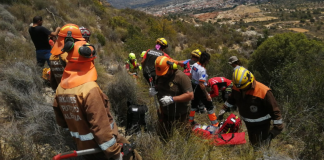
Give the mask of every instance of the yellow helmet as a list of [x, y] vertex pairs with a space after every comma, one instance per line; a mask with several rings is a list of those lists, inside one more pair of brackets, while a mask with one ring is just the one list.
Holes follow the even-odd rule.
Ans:
[[191, 56], [192, 55], [196, 57], [200, 58], [201, 53], [202, 52], [198, 49], [194, 50], [191, 52]]
[[239, 67], [235, 69], [233, 73], [233, 77], [232, 81], [235, 87], [239, 89], [243, 89], [247, 87], [249, 84], [253, 83], [254, 79], [254, 76], [250, 71], [243, 67]]
[[161, 45], [165, 47], [168, 47], [167, 40], [166, 42], [165, 38], [158, 38], [156, 41], [156, 43]]
[[129, 59], [132, 60], [136, 59], [136, 57], [134, 53], [130, 53], [129, 55]]

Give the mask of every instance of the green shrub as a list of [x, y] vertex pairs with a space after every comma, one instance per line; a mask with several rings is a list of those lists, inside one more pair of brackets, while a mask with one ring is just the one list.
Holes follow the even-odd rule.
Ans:
[[[305, 35], [292, 33], [283, 33], [285, 34], [280, 34], [266, 40], [253, 54], [249, 63], [249, 69], [254, 73], [257, 80], [263, 83], [271, 88], [279, 103], [282, 104], [282, 110], [287, 129], [289, 132], [289, 136], [295, 136], [300, 138], [305, 145], [301, 152], [300, 158], [313, 159], [321, 159], [323, 156], [324, 144], [322, 141], [324, 137], [320, 135], [323, 133], [323, 127], [322, 122], [324, 119], [322, 115], [324, 105], [321, 98], [324, 96], [324, 91], [320, 88], [324, 88], [324, 71], [319, 68], [324, 67], [324, 43], [313, 40], [307, 39]], [[287, 139], [288, 135], [282, 137]]]
[[104, 36], [99, 32], [95, 32], [94, 35], [98, 40], [98, 42], [102, 45], [100, 46], [105, 46], [106, 42], [106, 40]]

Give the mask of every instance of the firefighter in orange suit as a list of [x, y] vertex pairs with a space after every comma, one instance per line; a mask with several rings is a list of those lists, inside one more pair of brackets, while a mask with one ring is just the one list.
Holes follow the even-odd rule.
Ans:
[[[233, 89], [231, 94], [228, 99], [225, 103], [219, 115], [221, 118], [225, 112], [225, 110], [237, 104], [241, 118], [245, 122], [247, 129], [248, 133], [250, 142], [255, 149], [261, 146], [261, 144], [270, 144], [270, 141], [275, 137], [282, 131], [283, 127], [283, 123], [281, 113], [277, 103], [271, 91], [268, 87], [261, 83], [255, 80], [253, 74], [249, 71], [243, 67], [238, 67], [234, 70], [233, 77]], [[273, 127], [270, 131], [270, 123], [273, 119]]]
[[83, 158], [87, 160], [130, 159], [142, 159], [135, 151], [130, 154], [123, 156], [121, 152], [122, 146], [118, 143], [129, 143], [125, 138], [119, 135], [117, 126], [110, 112], [109, 113], [110, 106], [108, 98], [101, 90], [96, 82], [97, 78], [97, 73], [94, 64], [94, 60], [96, 56], [95, 48], [91, 45], [87, 44], [87, 41], [77, 40], [73, 38], [81, 34], [79, 28], [75, 27], [68, 27], [67, 35], [65, 39], [63, 50], [69, 49], [67, 58], [68, 62], [63, 73], [62, 79], [57, 89], [53, 107], [58, 125], [65, 129], [69, 130], [77, 145], [77, 150], [83, 150], [93, 148], [101, 148], [103, 152], [83, 156]]
[[[62, 51], [64, 44], [65, 37], [67, 36], [67, 30], [68, 32], [69, 28], [74, 27], [79, 28], [77, 25], [73, 24], [65, 24], [60, 30], [58, 34], [58, 38], [51, 51], [50, 62], [50, 70], [51, 72], [50, 77], [51, 75], [50, 82], [51, 86], [54, 91], [55, 91], [61, 81], [62, 75], [67, 62], [68, 62], [66, 58], [68, 54], [67, 53]], [[81, 36], [83, 35], [77, 35], [75, 33], [73, 38], [76, 40], [86, 40]]]

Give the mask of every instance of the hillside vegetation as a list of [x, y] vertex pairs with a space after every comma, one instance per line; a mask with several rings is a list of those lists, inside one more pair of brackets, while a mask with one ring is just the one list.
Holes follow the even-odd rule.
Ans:
[[[137, 143], [137, 149], [144, 159], [154, 160], [177, 159], [197, 160], [222, 159], [249, 160], [261, 158], [268, 159], [324, 159], [324, 133], [323, 118], [324, 104], [322, 100], [324, 93], [324, 72], [322, 68], [324, 64], [324, 45], [322, 41], [308, 37], [301, 33], [287, 33], [271, 35], [275, 32], [260, 27], [256, 30], [252, 29], [253, 25], [262, 26], [256, 23], [248, 24], [241, 22], [236, 25], [200, 22], [198, 26], [187, 21], [175, 19], [171, 17], [154, 17], [132, 9], [124, 9], [118, 10], [103, 1], [93, 0], [53, 0], [49, 1], [37, 0], [2, 0], [0, 6], [0, 118], [1, 122], [0, 135], [0, 159], [22, 159], [26, 160], [37, 159], [49, 159], [59, 153], [74, 150], [75, 145], [69, 134], [56, 125], [52, 104], [53, 94], [47, 90], [47, 86], [41, 78], [42, 69], [36, 66], [35, 49], [28, 32], [28, 28], [34, 16], [39, 15], [43, 17], [43, 25], [52, 30], [67, 23], [72, 23], [89, 28], [92, 34], [89, 42], [95, 45], [99, 53], [98, 57], [95, 61], [99, 77], [97, 82], [110, 99], [115, 117], [119, 125], [124, 126], [128, 100], [149, 106], [148, 121], [148, 132], [139, 133], [132, 136], [129, 140]], [[153, 101], [148, 95], [148, 86], [142, 76], [136, 84], [131, 77], [121, 67], [129, 52], [134, 52], [138, 58], [141, 51], [154, 47], [155, 41], [159, 36], [167, 39], [169, 46], [166, 52], [175, 59], [181, 60], [188, 59], [192, 50], [197, 49], [205, 50], [211, 54], [211, 60], [207, 68], [210, 77], [223, 76], [231, 79], [233, 68], [226, 63], [230, 56], [235, 55], [255, 74], [257, 80], [271, 87], [280, 106], [285, 124], [285, 130], [272, 141], [272, 146], [268, 149], [264, 149], [255, 153], [249, 144], [234, 146], [225, 146], [219, 147], [211, 146], [209, 142], [188, 134], [180, 128], [174, 130], [169, 141], [164, 141], [159, 138], [155, 130], [157, 117]], [[199, 123], [209, 123], [206, 115], [197, 115]], [[222, 103], [215, 101], [217, 114]], [[243, 124], [241, 131], [247, 131]]]

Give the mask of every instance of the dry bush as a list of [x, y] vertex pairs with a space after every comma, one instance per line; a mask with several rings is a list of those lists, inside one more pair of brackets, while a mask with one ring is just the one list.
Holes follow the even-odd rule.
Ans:
[[48, 1], [40, 0], [33, 0], [35, 8], [38, 10], [44, 9], [50, 6], [50, 3]]
[[36, 63], [36, 55], [34, 46], [31, 41], [29, 41], [22, 43], [22, 41], [21, 37], [12, 36], [8, 36], [8, 33], [6, 33], [0, 32], [0, 58], [1, 60], [12, 61], [23, 61], [27, 59], [31, 59], [35, 60], [35, 65]]
[[16, 18], [9, 12], [1, 5], [0, 6], [0, 18], [5, 21], [10, 23], [14, 23], [12, 22], [16, 21]]
[[0, 21], [0, 28], [1, 30], [5, 30], [10, 32], [14, 34], [18, 33], [17, 32], [14, 26], [8, 22], [1, 20]]
[[118, 72], [114, 75], [114, 79], [108, 84], [108, 89], [109, 90], [105, 91], [108, 96], [113, 110], [118, 117], [120, 119], [116, 120], [120, 123], [124, 123], [126, 119], [127, 107], [127, 101], [137, 102], [136, 91], [136, 83], [132, 77], [128, 74], [124, 68], [121, 68], [119, 72]]
[[11, 110], [15, 114], [11, 116], [12, 121], [2, 124], [0, 131], [0, 137], [3, 143], [4, 143], [1, 148], [3, 158], [6, 159], [48, 159], [58, 153], [72, 150], [75, 146], [67, 132], [63, 132], [57, 125], [51, 103], [47, 102], [44, 95], [44, 86], [40, 74], [41, 69], [36, 67], [36, 66], [32, 61], [25, 60], [25, 62], [15, 62], [3, 64], [0, 71], [0, 91], [4, 98], [6, 103], [5, 108]]
[[32, 18], [35, 16], [35, 12], [32, 8], [31, 6], [23, 4], [18, 4], [20, 3], [13, 5], [8, 8], [8, 11], [10, 11], [10, 13], [14, 15], [17, 19], [23, 21], [23, 22], [28, 24], [32, 22]]
[[11, 109], [16, 113], [16, 117], [19, 116], [25, 116], [24, 113], [32, 107], [37, 104], [44, 104], [44, 100], [41, 97], [42, 84], [43, 82], [39, 74], [35, 74], [41, 70], [35, 66], [31, 61], [25, 63], [19, 62], [8, 64], [11, 68], [3, 68], [0, 72], [1, 77], [3, 77], [2, 84], [0, 87], [0, 92], [5, 96], [7, 101], [10, 105], [10, 109]]

